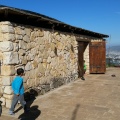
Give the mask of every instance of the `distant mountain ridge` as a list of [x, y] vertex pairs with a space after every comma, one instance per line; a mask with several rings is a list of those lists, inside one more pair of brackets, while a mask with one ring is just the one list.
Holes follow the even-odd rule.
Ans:
[[112, 46], [106, 49], [106, 64], [110, 66], [110, 65], [113, 66], [120, 67], [120, 45], [116, 45], [118, 46]]
[[120, 59], [120, 45], [116, 45], [118, 46], [112, 46], [107, 48], [106, 51], [106, 56], [107, 58]]
[[120, 45], [116, 46], [112, 46], [107, 48], [107, 53], [109, 51], [113, 51], [120, 52]]

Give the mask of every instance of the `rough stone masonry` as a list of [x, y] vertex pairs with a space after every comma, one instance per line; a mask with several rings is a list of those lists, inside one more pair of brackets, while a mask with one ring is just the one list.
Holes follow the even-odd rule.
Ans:
[[77, 53], [78, 53], [77, 46], [77, 42], [75, 36], [64, 33], [58, 32], [54, 32], [46, 29], [38, 28], [37, 27], [17, 24], [6, 21], [4, 22], [0, 22], [0, 90], [1, 98], [0, 98], [3, 102], [3, 106], [4, 105], [9, 108], [11, 104], [11, 100], [13, 95], [13, 93], [11, 89], [11, 82], [15, 76], [16, 74], [16, 69], [20, 67], [22, 67], [25, 71], [24, 83], [25, 89], [26, 91], [30, 89], [31, 88], [35, 88], [39, 89], [40, 93], [43, 94], [48, 91], [52, 89], [56, 88], [71, 81], [76, 79], [78, 76], [78, 71], [77, 62], [78, 58]]

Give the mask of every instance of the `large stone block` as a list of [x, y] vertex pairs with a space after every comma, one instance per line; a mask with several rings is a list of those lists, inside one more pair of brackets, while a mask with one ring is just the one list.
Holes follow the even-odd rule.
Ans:
[[9, 65], [12, 64], [18, 64], [19, 63], [18, 54], [17, 52], [4, 52], [3, 57], [3, 64]]
[[4, 92], [4, 87], [6, 86], [2, 86], [1, 88], [0, 86], [0, 95], [1, 97]]
[[0, 42], [0, 50], [4, 52], [7, 51], [12, 51], [14, 47], [12, 42], [8, 41], [3, 41], [5, 42]]
[[31, 86], [35, 86], [35, 79], [28, 79], [27, 82], [28, 88], [33, 87]]
[[6, 99], [6, 108], [10, 108], [11, 106], [12, 100], [8, 99]]
[[16, 40], [22, 40], [23, 38], [23, 36], [21, 35], [16, 35], [15, 38], [16, 36]]
[[10, 95], [13, 93], [11, 86], [6, 86], [4, 90], [4, 93]]
[[32, 29], [28, 28], [25, 28], [25, 31], [26, 35], [30, 36]]
[[39, 30], [37, 33], [37, 36], [42, 37], [44, 36], [44, 31], [43, 30]]
[[0, 41], [14, 41], [15, 39], [15, 35], [14, 34], [6, 33], [4, 34], [0, 34]]
[[38, 63], [35, 59], [32, 64], [32, 67], [35, 68], [38, 66]]
[[19, 49], [19, 52], [18, 52], [20, 56], [24, 56], [26, 53], [26, 51], [22, 49]]
[[28, 71], [32, 69], [32, 65], [31, 62], [28, 62], [25, 67], [25, 70]]
[[1, 25], [1, 32], [4, 33], [15, 33], [14, 28], [11, 26], [5, 25]]
[[27, 64], [27, 60], [26, 56], [23, 56], [22, 61], [23, 66], [24, 65]]
[[0, 25], [7, 25], [12, 26], [12, 23], [9, 21], [2, 21], [4, 22], [0, 22]]
[[25, 35], [25, 31], [20, 27], [15, 27], [15, 34], [21, 35]]
[[4, 75], [6, 76], [9, 75], [7, 76], [11, 75], [15, 75], [16, 71], [15, 72], [15, 67], [14, 66], [4, 65], [2, 66], [1, 67], [1, 75]]
[[29, 42], [31, 43], [27, 43], [27, 48], [25, 48], [29, 50], [35, 47], [35, 42]]
[[39, 73], [40, 73], [44, 74], [45, 72], [45, 70], [42, 64], [40, 63], [39, 62], [38, 69]]
[[15, 34], [14, 34], [7, 33], [3, 35], [4, 39], [5, 42], [5, 40], [8, 41], [14, 41], [15, 39]]
[[57, 43], [57, 48], [61, 50], [64, 48], [63, 44], [60, 42]]
[[19, 41], [19, 47], [20, 49], [24, 49], [24, 51], [27, 47], [27, 43], [23, 41]]
[[29, 70], [29, 77], [30, 79], [34, 79], [35, 77], [35, 70], [31, 70], [30, 72]]
[[27, 35], [26, 34], [23, 38], [23, 41], [28, 42], [26, 43], [30, 42], [30, 37]]
[[12, 82], [13, 78], [12, 76], [2, 76], [2, 84], [5, 86], [10, 86], [11, 84], [11, 80]]
[[35, 40], [36, 36], [36, 34], [34, 30], [33, 32], [31, 32], [30, 40], [33, 41]]
[[3, 97], [7, 99], [10, 99], [10, 101], [13, 97], [13, 95], [3, 94]]
[[31, 60], [30, 61], [34, 60], [35, 56], [35, 53], [29, 53], [27, 57], [27, 60]]

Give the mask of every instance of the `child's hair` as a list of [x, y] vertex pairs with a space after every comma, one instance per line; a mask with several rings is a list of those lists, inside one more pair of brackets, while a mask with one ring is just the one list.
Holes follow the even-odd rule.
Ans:
[[25, 72], [24, 71], [22, 68], [18, 68], [17, 71], [17, 75], [20, 75]]

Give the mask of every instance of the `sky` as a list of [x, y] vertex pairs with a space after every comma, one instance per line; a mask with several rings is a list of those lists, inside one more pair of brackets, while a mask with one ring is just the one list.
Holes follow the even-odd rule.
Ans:
[[3, 5], [18, 8], [27, 10], [39, 13], [51, 17], [68, 24], [73, 26], [83, 28], [92, 31], [100, 33], [109, 35], [110, 37], [106, 39], [107, 42], [107, 46], [111, 46], [120, 45], [120, 0], [0, 0], [0, 5]]

